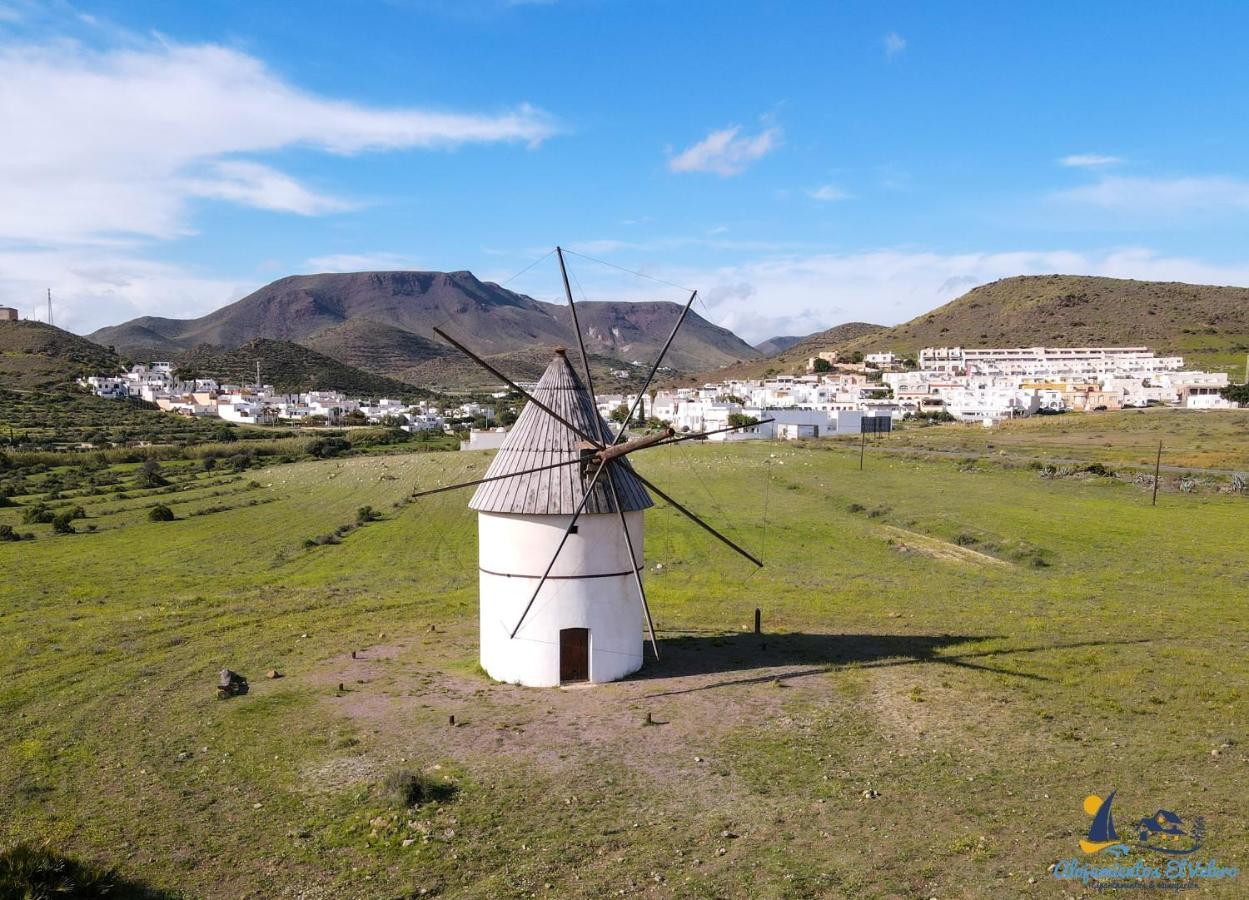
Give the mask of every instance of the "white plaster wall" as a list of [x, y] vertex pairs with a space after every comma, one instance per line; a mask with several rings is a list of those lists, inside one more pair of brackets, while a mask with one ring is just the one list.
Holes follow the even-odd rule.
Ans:
[[[533, 686], [559, 685], [559, 630], [566, 628], [589, 628], [591, 682], [616, 681], [639, 669], [642, 663], [644, 617], [617, 513], [580, 516], [577, 533], [569, 536], [551, 576], [600, 575], [605, 577], [571, 579], [549, 578], [513, 640], [510, 635], [551, 559], [571, 517], [479, 513], [481, 665], [496, 680]], [[625, 513], [639, 567], [643, 564], [643, 511]]]

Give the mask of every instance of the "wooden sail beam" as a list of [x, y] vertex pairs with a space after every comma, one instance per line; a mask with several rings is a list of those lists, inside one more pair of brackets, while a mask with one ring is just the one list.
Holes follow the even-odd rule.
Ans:
[[530, 402], [572, 431], [584, 440], [589, 441], [599, 448], [603, 446], [601, 439], [592, 436], [557, 413], [544, 403], [540, 401], [486, 361], [450, 336], [439, 328], [433, 328], [434, 333], [445, 340], [524, 397]]
[[659, 488], [639, 473], [634, 470], [633, 475], [652, 491], [666, 501], [674, 508], [685, 515], [705, 530], [735, 551], [759, 567], [763, 567], [763, 562], [714, 528]]
[[[603, 424], [598, 410], [598, 406], [589, 359], [586, 349], [572, 292], [562, 248], [557, 245], [556, 252], [560, 267], [564, 289], [571, 313], [573, 328], [576, 334], [586, 378], [586, 385], [590, 396], [595, 418], [596, 431], [602, 432]], [[611, 443], [611, 436], [600, 433], [599, 438], [602, 443]]]
[[697, 289], [691, 295], [663, 346], [654, 364], [627, 417], [622, 425], [620, 432], [613, 443], [620, 443], [625, 433], [627, 425], [633, 418], [642, 399], [650, 385], [667, 352], [675, 338], [679, 329], [683, 323], [697, 295]]
[[609, 486], [619, 518], [624, 537], [630, 564], [630, 568], [633, 573], [646, 620], [654, 657], [658, 661], [659, 655], [654, 624], [648, 604], [646, 594], [641, 575], [638, 569], [638, 562], [629, 530], [627, 521], [618, 494], [614, 474], [614, 466], [609, 466], [608, 471]]

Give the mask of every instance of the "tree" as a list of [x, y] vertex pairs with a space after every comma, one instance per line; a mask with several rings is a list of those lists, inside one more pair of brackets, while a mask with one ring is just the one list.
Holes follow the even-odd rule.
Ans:
[[629, 416], [629, 407], [622, 403], [612, 410], [609, 417], [612, 422], [619, 424], [624, 424]]
[[850, 361], [855, 364], [862, 363], [864, 359], [864, 354], [860, 351], [854, 351], [850, 357]]
[[728, 423], [730, 427], [738, 428], [747, 427], [758, 424], [759, 421], [757, 417], [741, 413], [731, 413], [728, 417]]
[[136, 486], [142, 488], [153, 488], [163, 486], [168, 484], [167, 480], [163, 477], [159, 463], [154, 459], [148, 458], [142, 465], [136, 481]]
[[1223, 388], [1220, 393], [1224, 398], [1237, 403], [1243, 406], [1249, 406], [1249, 381], [1244, 384], [1231, 384]]
[[818, 373], [826, 373], [831, 371], [833, 367], [831, 363], [826, 359], [818, 357], [814, 361], [812, 367], [813, 372]]

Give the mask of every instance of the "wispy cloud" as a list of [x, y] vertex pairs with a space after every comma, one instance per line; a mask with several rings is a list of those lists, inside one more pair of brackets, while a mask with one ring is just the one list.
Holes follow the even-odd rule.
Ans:
[[355, 204], [315, 192], [288, 176], [266, 165], [243, 160], [228, 160], [211, 164], [209, 177], [191, 179], [186, 182], [188, 191], [196, 196], [224, 200], [259, 209], [310, 216], [341, 211], [354, 208]]
[[906, 49], [908, 41], [897, 33], [892, 31], [885, 35], [882, 41], [886, 57], [891, 59], [899, 54]]
[[711, 132], [702, 140], [669, 159], [668, 167], [671, 172], [710, 172], [725, 177], [739, 174], [780, 145], [781, 131], [779, 127], [769, 127], [754, 135], [742, 135], [740, 126], [735, 125], [724, 129]]
[[1249, 181], [1227, 176], [1190, 176], [1170, 178], [1104, 176], [1094, 183], [1060, 191], [1052, 196], [1059, 202], [1109, 212], [1145, 217], [1239, 213], [1249, 211]]
[[554, 132], [550, 117], [527, 105], [489, 114], [368, 106], [304, 91], [271, 72], [260, 59], [222, 46], [159, 43], [95, 53], [74, 41], [0, 48], [0, 116], [6, 134], [0, 142], [0, 238], [48, 244], [96, 242], [124, 237], [169, 238], [189, 231], [187, 199], [202, 196], [259, 208], [312, 215], [346, 209], [348, 201], [321, 194], [250, 156], [292, 148], [306, 148], [340, 156], [405, 149], [453, 148], [467, 143], [540, 143]]
[[1084, 154], [1073, 154], [1062, 157], [1058, 160], [1059, 164], [1066, 167], [1093, 168], [1115, 165], [1124, 162], [1120, 157], [1109, 155], [1086, 153]]
[[326, 255], [310, 258], [305, 263], [309, 272], [349, 272], [372, 271], [421, 270], [423, 266], [412, 258], [401, 254], [385, 252], [372, 252], [370, 253], [347, 253]]
[[816, 200], [824, 202], [833, 202], [848, 199], [852, 196], [840, 187], [832, 184], [825, 184], [807, 192], [808, 196]]

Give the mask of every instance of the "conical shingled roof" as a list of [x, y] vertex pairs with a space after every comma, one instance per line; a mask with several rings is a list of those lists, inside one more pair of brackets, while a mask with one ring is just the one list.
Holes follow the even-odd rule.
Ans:
[[[583, 479], [582, 466], [568, 465], [480, 484], [468, 506], [480, 512], [567, 515], [575, 513], [593, 474], [593, 466], [588, 466]], [[526, 404], [488, 470], [486, 477], [505, 475], [556, 463], [580, 459], [582, 437], [533, 403]], [[602, 435], [605, 443], [611, 440], [609, 428], [595, 409], [588, 392], [562, 350], [557, 352], [532, 393], [534, 397], [588, 435]], [[633, 473], [626, 458], [612, 464], [621, 504], [625, 511], [643, 510], [654, 503]], [[586, 514], [612, 513], [616, 511], [604, 472], [585, 506]]]

